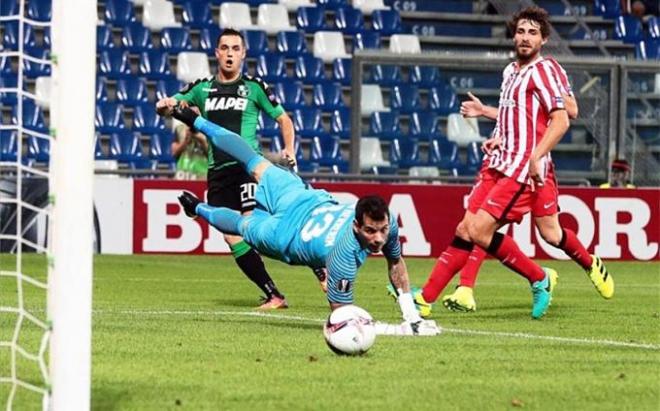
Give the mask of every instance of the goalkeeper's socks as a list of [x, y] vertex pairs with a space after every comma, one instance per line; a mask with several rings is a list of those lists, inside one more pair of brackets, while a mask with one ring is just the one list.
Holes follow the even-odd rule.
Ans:
[[542, 268], [536, 264], [522, 252], [513, 239], [509, 236], [496, 232], [493, 237], [487, 251], [490, 254], [499, 259], [502, 264], [526, 278], [532, 283], [543, 280], [546, 276]]
[[267, 299], [273, 296], [284, 298], [275, 285], [265, 268], [263, 261], [257, 252], [244, 241], [242, 241], [231, 246], [232, 253], [238, 266], [250, 280], [256, 284], [262, 291], [266, 295]]
[[574, 232], [570, 230], [562, 228], [562, 239], [557, 247], [561, 249], [585, 270], [589, 270], [592, 264], [592, 260], [591, 256], [579, 240]]
[[195, 209], [196, 213], [207, 221], [213, 226], [225, 234], [240, 235], [239, 227], [244, 218], [238, 211], [223, 207], [215, 207], [205, 203], [199, 203]]
[[474, 288], [475, 282], [481, 266], [487, 254], [481, 247], [475, 246], [470, 254], [468, 259], [465, 265], [462, 269], [460, 273], [460, 280], [459, 285], [471, 288]]
[[451, 244], [441, 255], [438, 259], [427, 282], [422, 291], [422, 296], [427, 303], [432, 303], [436, 301], [439, 295], [444, 289], [448, 283], [453, 277], [465, 264], [474, 246], [472, 242], [467, 241], [455, 236]]

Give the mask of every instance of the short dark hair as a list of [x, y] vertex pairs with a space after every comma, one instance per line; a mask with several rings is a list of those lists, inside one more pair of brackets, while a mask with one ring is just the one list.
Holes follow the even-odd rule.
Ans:
[[548, 12], [544, 9], [536, 6], [532, 6], [521, 10], [518, 13], [514, 14], [511, 20], [506, 23], [509, 31], [512, 36], [515, 36], [517, 25], [520, 20], [530, 20], [539, 23], [541, 34], [544, 39], [548, 38], [550, 34], [550, 25]]
[[370, 195], [361, 198], [356, 204], [355, 215], [356, 220], [360, 226], [364, 224], [364, 216], [367, 215], [372, 219], [377, 221], [381, 221], [389, 217], [389, 211], [388, 206], [384, 199], [376, 195]]
[[236, 36], [240, 37], [243, 47], [245, 44], [245, 40], [243, 34], [239, 31], [235, 29], [231, 28], [225, 28], [219, 35], [217, 39], [216, 46], [220, 45], [221, 38], [224, 36]]

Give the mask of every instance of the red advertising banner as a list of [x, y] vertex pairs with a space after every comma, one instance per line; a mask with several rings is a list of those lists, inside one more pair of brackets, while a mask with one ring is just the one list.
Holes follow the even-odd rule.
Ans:
[[[576, 231], [578, 237], [590, 252], [608, 259], [641, 260], [658, 260], [660, 236], [660, 189], [632, 189], [561, 188], [559, 199], [561, 224]], [[437, 256], [451, 241], [456, 226], [463, 214], [465, 197], [471, 186], [362, 183], [317, 183], [315, 187], [327, 189], [342, 202], [354, 201], [365, 194], [379, 194], [388, 202], [392, 213], [398, 217], [403, 253], [407, 256]], [[187, 218], [178, 205], [177, 196], [183, 188], [201, 197], [205, 194], [206, 182], [136, 180], [134, 184], [133, 237], [133, 252], [138, 253], [225, 253], [229, 251], [220, 233], [208, 227], [204, 222]], [[532, 219], [528, 215], [522, 222], [507, 229], [527, 255], [536, 258], [568, 259], [565, 254], [544, 242], [533, 226]]]

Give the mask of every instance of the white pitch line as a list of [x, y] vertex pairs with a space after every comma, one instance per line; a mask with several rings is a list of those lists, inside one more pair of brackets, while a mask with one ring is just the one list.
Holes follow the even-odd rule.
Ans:
[[[443, 332], [481, 336], [530, 339], [541, 340], [563, 343], [570, 343], [591, 345], [608, 346], [654, 350], [660, 350], [660, 345], [647, 343], [639, 343], [600, 339], [578, 338], [539, 335], [523, 333], [490, 331], [464, 329], [448, 328], [443, 328]], [[284, 320], [290, 320], [304, 322], [309, 322], [322, 324], [326, 320], [297, 316], [256, 312], [232, 311], [197, 311], [175, 310], [142, 311], [138, 310], [94, 310], [94, 314], [150, 315], [196, 315], [257, 317]]]

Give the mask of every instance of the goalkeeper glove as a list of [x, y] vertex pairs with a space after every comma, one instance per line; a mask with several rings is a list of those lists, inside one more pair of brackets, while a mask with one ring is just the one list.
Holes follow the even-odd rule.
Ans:
[[188, 126], [195, 131], [194, 123], [199, 115], [193, 111], [190, 107], [179, 104], [174, 108], [172, 115], [173, 117], [182, 122]]
[[178, 199], [186, 215], [191, 218], [196, 218], [197, 216], [196, 209], [197, 205], [201, 203], [202, 201], [192, 194], [184, 190]]

